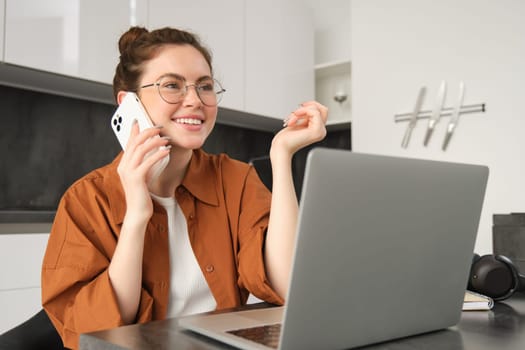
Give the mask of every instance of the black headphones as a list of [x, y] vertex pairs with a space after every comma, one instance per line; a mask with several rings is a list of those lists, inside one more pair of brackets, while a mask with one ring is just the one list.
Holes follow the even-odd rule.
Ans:
[[476, 253], [473, 258], [467, 289], [490, 297], [497, 301], [503, 300], [508, 298], [518, 291], [525, 291], [525, 275], [521, 274], [515, 264], [507, 257], [500, 255], [488, 255], [480, 256]]

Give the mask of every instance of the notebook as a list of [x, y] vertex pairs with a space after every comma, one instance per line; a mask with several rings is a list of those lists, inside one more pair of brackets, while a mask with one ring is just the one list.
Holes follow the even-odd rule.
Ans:
[[[488, 175], [488, 168], [484, 166], [356, 153], [344, 150], [315, 148], [308, 153], [300, 205], [293, 267], [286, 305], [282, 307], [217, 314], [203, 314], [184, 317], [179, 320], [180, 326], [242, 349], [340, 349], [357, 347], [446, 328], [455, 325], [460, 318]], [[253, 334], [265, 335], [267, 328], [277, 328], [277, 341], [263, 346], [253, 339]], [[273, 326], [259, 329], [265, 323]]]
[[494, 302], [492, 298], [472, 291], [468, 290], [465, 293], [463, 305], [462, 310], [465, 311], [475, 311], [490, 310], [494, 307]]

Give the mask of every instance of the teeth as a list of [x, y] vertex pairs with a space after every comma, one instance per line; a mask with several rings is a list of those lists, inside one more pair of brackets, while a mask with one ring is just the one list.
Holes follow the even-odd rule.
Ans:
[[199, 125], [202, 124], [202, 121], [198, 119], [186, 118], [180, 118], [176, 119], [177, 124], [178, 123], [185, 124]]

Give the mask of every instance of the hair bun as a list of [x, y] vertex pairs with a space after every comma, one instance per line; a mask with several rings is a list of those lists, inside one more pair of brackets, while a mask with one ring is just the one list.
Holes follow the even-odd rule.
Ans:
[[118, 44], [119, 48], [119, 51], [121, 54], [126, 51], [128, 47], [134, 43], [140, 37], [145, 34], [149, 33], [149, 32], [146, 28], [142, 27], [141, 27], [136, 26], [132, 27], [120, 37]]

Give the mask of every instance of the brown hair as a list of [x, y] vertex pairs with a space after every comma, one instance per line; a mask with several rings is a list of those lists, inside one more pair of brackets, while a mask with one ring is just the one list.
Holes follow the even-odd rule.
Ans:
[[158, 49], [164, 45], [171, 44], [185, 44], [190, 45], [197, 49], [203, 56], [212, 70], [212, 57], [210, 52], [200, 41], [197, 35], [190, 32], [168, 27], [158, 29], [151, 32], [144, 28], [135, 26], [131, 28], [120, 37], [118, 44], [119, 46], [120, 56], [113, 81], [113, 92], [116, 101], [118, 91], [136, 91], [138, 88], [138, 84], [143, 71], [143, 66], [145, 62], [153, 58], [157, 53]]

